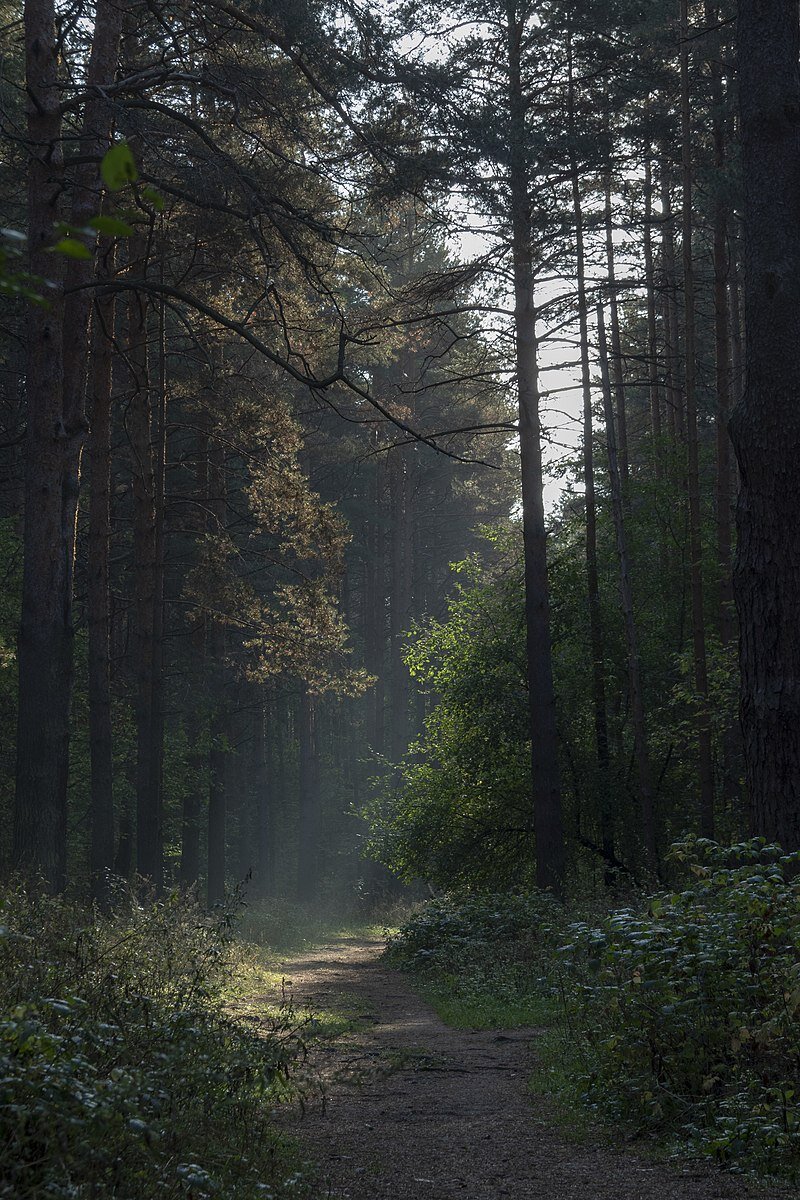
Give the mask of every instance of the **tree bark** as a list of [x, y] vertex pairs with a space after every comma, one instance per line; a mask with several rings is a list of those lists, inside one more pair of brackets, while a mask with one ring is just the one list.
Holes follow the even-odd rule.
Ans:
[[[661, 392], [659, 377], [658, 335], [656, 313], [656, 285], [652, 236], [653, 212], [652, 148], [648, 145], [645, 149], [645, 177], [644, 184], [645, 202], [643, 242], [645, 269], [647, 316], [648, 369], [649, 393], [654, 474], [659, 490], [663, 480], [663, 438]], [[661, 553], [662, 565], [666, 566], [666, 555], [662, 539]]]
[[[137, 741], [136, 764], [136, 867], [138, 875], [160, 890], [162, 882], [161, 826], [160, 795], [155, 783], [156, 765], [153, 758], [153, 697], [157, 576], [155, 472], [152, 438], [152, 408], [148, 332], [148, 307], [144, 295], [133, 290], [128, 303], [128, 362], [131, 375], [131, 394], [128, 407], [127, 424], [130, 445], [133, 499], [133, 556], [135, 603], [134, 635], [132, 640], [136, 686], [136, 719]], [[148, 247], [145, 236], [140, 234], [132, 240], [130, 273], [135, 280], [146, 275]]]
[[319, 878], [319, 805], [318, 748], [316, 724], [316, 706], [315, 699], [303, 684], [300, 692], [298, 720], [299, 760], [299, 819], [297, 897], [301, 902], [310, 903], [317, 899]]
[[800, 636], [797, 617], [800, 588], [800, 476], [796, 457], [800, 438], [800, 94], [800, 12], [797, 0], [738, 0], [739, 90], [743, 182], [746, 386], [730, 423], [741, 479], [737, 510], [738, 547], [733, 581], [740, 628], [741, 708], [746, 770], [754, 832], [781, 843], [787, 851], [800, 849]]
[[272, 729], [269, 723], [275, 705], [268, 704], [256, 710], [253, 720], [253, 783], [255, 791], [255, 821], [256, 865], [254, 875], [254, 895], [258, 898], [265, 898], [273, 894], [272, 862], [274, 833], [273, 808], [272, 800], [274, 792], [273, 765], [271, 759], [271, 743]]
[[224, 903], [226, 890], [227, 832], [226, 775], [227, 770], [229, 725], [227, 713], [219, 707], [212, 716], [211, 727], [211, 743], [208, 760], [209, 774], [208, 829], [207, 890], [207, 901], [209, 909]]
[[408, 462], [405, 447], [390, 452], [388, 465], [389, 471], [391, 530], [391, 578], [389, 622], [389, 640], [391, 719], [389, 755], [393, 763], [398, 763], [405, 753], [408, 743], [409, 675], [403, 659], [403, 636], [409, 624], [411, 603], [410, 590], [411, 573]]
[[156, 419], [154, 425], [153, 452], [153, 624], [150, 719], [148, 756], [150, 772], [150, 806], [158, 815], [159, 842], [158, 846], [159, 872], [163, 876], [163, 781], [165, 721], [164, 708], [164, 632], [165, 610], [164, 589], [167, 451], [167, 392], [165, 318], [163, 302], [159, 308], [158, 345], [158, 378]]
[[742, 310], [742, 285], [740, 267], [740, 237], [731, 238], [729, 254], [730, 262], [729, 297], [732, 386], [732, 409], [742, 396], [744, 388]]
[[72, 583], [74, 548], [74, 509], [80, 448], [86, 423], [66, 424], [63, 403], [63, 272], [58, 260], [46, 252], [53, 241], [63, 183], [60, 102], [54, 6], [51, 0], [25, 0], [24, 22], [28, 141], [30, 149], [28, 176], [28, 230], [31, 273], [53, 283], [47, 293], [48, 304], [30, 306], [28, 317], [26, 380], [27, 420], [22, 605], [18, 647], [19, 689], [15, 804], [12, 865], [29, 875], [41, 875], [50, 891], [62, 891], [66, 880], [66, 805], [69, 758], [69, 722], [73, 669]]
[[695, 691], [697, 696], [697, 715], [696, 720], [700, 798], [700, 830], [703, 837], [714, 838], [714, 783], [703, 596], [702, 540], [696, 386], [695, 293], [693, 254], [692, 170], [691, 113], [690, 109], [688, 0], [680, 0], [681, 43], [680, 49], [682, 169], [682, 245], [684, 292], [684, 338], [690, 573]]
[[365, 655], [367, 669], [377, 680], [368, 694], [369, 715], [368, 736], [372, 749], [378, 756], [385, 752], [385, 667], [386, 645], [386, 607], [385, 544], [382, 482], [383, 468], [381, 457], [375, 457], [371, 490], [372, 514], [367, 535], [368, 557], [365, 563], [366, 581], [366, 600]]
[[[184, 794], [181, 836], [180, 882], [184, 888], [196, 887], [199, 881], [200, 869], [200, 835], [204, 802], [201, 779], [209, 757], [204, 743], [208, 734], [209, 709], [208, 696], [208, 648], [209, 626], [207, 615], [199, 614], [190, 634], [191, 660], [189, 668], [189, 686], [192, 693], [188, 700], [189, 709], [187, 722], [190, 761], [194, 768], [190, 785]], [[210, 404], [198, 412], [196, 424], [194, 493], [200, 505], [194, 510], [193, 531], [199, 543], [211, 529], [211, 518], [208, 511], [209, 497], [209, 415], [214, 407]]]
[[653, 874], [657, 868], [657, 854], [653, 792], [636, 624], [633, 603], [630, 561], [625, 526], [625, 515], [621, 475], [617, 453], [615, 424], [603, 309], [599, 304], [597, 313], [598, 321], [599, 349], [604, 405], [609, 474], [619, 566], [620, 594], [626, 643], [630, 702], [634, 739], [634, 753], [637, 771], [641, 835], [647, 869]]
[[[208, 906], [224, 902], [227, 865], [226, 761], [228, 754], [227, 744], [230, 732], [230, 705], [226, 692], [226, 628], [219, 618], [212, 617], [209, 623], [208, 648], [209, 681], [213, 687], [209, 771], [207, 870]], [[208, 460], [208, 491], [207, 504], [213, 530], [221, 531], [225, 529], [226, 500], [225, 451], [219, 439], [211, 437], [209, 445]], [[213, 388], [214, 368], [206, 387], [210, 414], [215, 396]], [[212, 360], [216, 368], [219, 361], [218, 347], [212, 347]]]
[[675, 459], [679, 458], [678, 447], [684, 436], [683, 399], [678, 367], [679, 341], [677, 312], [675, 296], [676, 284], [675, 236], [671, 194], [669, 162], [666, 153], [661, 154], [661, 181], [662, 232], [661, 243], [662, 283], [662, 312], [664, 327], [665, 389], [668, 421]]
[[618, 431], [618, 451], [623, 501], [627, 505], [629, 501], [629, 488], [630, 476], [627, 423], [627, 408], [618, 307], [613, 234], [613, 218], [611, 188], [611, 175], [609, 170], [605, 177], [605, 212], [604, 217], [607, 273], [609, 293], [610, 335], [610, 371], [616, 405], [616, 416]]
[[522, 81], [522, 21], [518, 19], [514, 0], [508, 0], [507, 46], [511, 113], [510, 183], [514, 287], [515, 367], [518, 397], [522, 495], [522, 514], [525, 572], [525, 605], [531, 751], [533, 821], [536, 850], [536, 877], [538, 886], [562, 896], [564, 884], [564, 841], [555, 698], [552, 668], [546, 538], [543, 501], [543, 484], [531, 219], [525, 121], [526, 103]]
[[[110, 139], [114, 110], [104, 94], [104, 88], [113, 83], [117, 72], [121, 39], [123, 7], [114, 0], [97, 0], [93, 37], [85, 84], [88, 97], [85, 103], [73, 193], [70, 222], [76, 228], [83, 228], [101, 211], [102, 186], [98, 163]], [[63, 342], [65, 411], [74, 424], [83, 413], [86, 376], [88, 330], [92, 299], [91, 289], [87, 287], [95, 271], [95, 262], [93, 257], [89, 259], [69, 259], [66, 268], [66, 289]]]
[[[114, 321], [114, 293], [101, 291], [96, 300], [92, 322], [89, 394], [90, 433], [88, 447], [89, 508], [87, 594], [88, 624], [88, 674], [91, 820], [90, 871], [92, 896], [103, 908], [109, 903], [108, 878], [114, 862], [113, 749], [111, 711], [110, 640], [110, 579], [109, 560], [111, 529], [111, 417], [112, 395], [112, 344]], [[108, 274], [112, 272], [113, 250], [109, 243], [102, 247], [101, 259]]]
[[[729, 216], [723, 178], [726, 162], [723, 77], [719, 35], [712, 42], [710, 68], [714, 164], [718, 182], [714, 198], [713, 219], [713, 245], [716, 406], [716, 447], [717, 451], [716, 510], [717, 555], [719, 575], [717, 624], [721, 646], [727, 647], [733, 639], [732, 548], [732, 525], [731, 500], [732, 492], [730, 442], [728, 427], [731, 396], [731, 355], [728, 292], [729, 267], [728, 252]], [[719, 5], [705, 3], [705, 26], [713, 29], [719, 21]]]
[[195, 702], [189, 710], [187, 735], [190, 748], [188, 763], [191, 775], [183, 797], [181, 831], [181, 850], [179, 872], [179, 882], [184, 889], [194, 889], [198, 885], [200, 870], [200, 836], [202, 807], [200, 781], [206, 758], [198, 749], [205, 733], [205, 725], [199, 707]]
[[585, 270], [584, 226], [576, 146], [574, 77], [571, 35], [568, 35], [568, 126], [570, 138], [569, 158], [575, 232], [582, 398], [583, 402], [583, 465], [586, 532], [585, 551], [590, 647], [592, 663], [592, 690], [601, 844], [606, 865], [604, 875], [606, 886], [613, 885], [615, 876], [609, 865], [614, 860], [614, 816], [611, 803], [610, 759], [605, 684], [605, 659], [597, 555], [597, 523], [594, 460], [592, 397], [589, 350], [588, 311]]

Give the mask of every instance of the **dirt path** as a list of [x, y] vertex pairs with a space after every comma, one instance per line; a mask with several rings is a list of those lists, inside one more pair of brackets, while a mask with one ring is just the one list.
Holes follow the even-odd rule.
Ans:
[[736, 1178], [701, 1165], [667, 1168], [625, 1150], [570, 1142], [550, 1125], [525, 1088], [535, 1047], [535, 1031], [473, 1032], [450, 1029], [412, 992], [403, 976], [380, 963], [381, 942], [346, 939], [293, 960], [286, 973], [296, 1000], [319, 1010], [330, 1009], [341, 996], [362, 1019], [366, 1028], [315, 1049], [310, 1066], [326, 1080], [327, 1104], [312, 1103], [304, 1117], [284, 1118], [320, 1171], [320, 1195], [351, 1200], [534, 1200], [741, 1200], [746, 1197], [785, 1197], [780, 1190], [754, 1190]]

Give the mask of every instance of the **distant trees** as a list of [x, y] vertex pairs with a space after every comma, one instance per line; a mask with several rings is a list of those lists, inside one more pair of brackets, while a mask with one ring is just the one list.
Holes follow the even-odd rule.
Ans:
[[[92, 876], [99, 895], [105, 870], [126, 868], [133, 838], [138, 873], [160, 887], [168, 832], [164, 826], [166, 644], [176, 636], [175, 616], [205, 603], [209, 630], [248, 629], [239, 645], [263, 670], [328, 671], [321, 663], [344, 642], [344, 628], [326, 616], [338, 548], [321, 573], [309, 561], [333, 527], [306, 482], [298, 461], [299, 434], [286, 398], [277, 405], [278, 420], [265, 430], [244, 420], [231, 393], [222, 400], [223, 419], [209, 410], [199, 452], [207, 457], [193, 502], [206, 508], [195, 549], [220, 564], [213, 599], [183, 597], [168, 560], [184, 528], [184, 513], [173, 487], [183, 467], [172, 458], [186, 421], [187, 363], [225, 354], [245, 379], [249, 366], [237, 351], [232, 278], [211, 267], [207, 247], [227, 222], [243, 221], [249, 232], [236, 264], [236, 279], [245, 280], [259, 260], [267, 271], [280, 272], [283, 253], [291, 260], [278, 285], [253, 293], [264, 354], [279, 371], [260, 383], [274, 388], [282, 370], [298, 381], [316, 379], [306, 356], [284, 349], [315, 290], [327, 305], [332, 192], [285, 162], [288, 129], [265, 126], [258, 78], [242, 74], [230, 58], [207, 55], [202, 77], [195, 69], [190, 39], [164, 59], [157, 14], [143, 6], [129, 12], [123, 44], [119, 6], [97, 4], [92, 40], [68, 36], [62, 48], [74, 67], [74, 85], [58, 69], [55, 7], [35, 1], [25, 6], [29, 165], [28, 235], [32, 273], [47, 282], [47, 304], [33, 304], [26, 330], [27, 464], [13, 864], [42, 874], [56, 891], [65, 883], [76, 550], [81, 624], [86, 500], [89, 504], [89, 714], [92, 773]], [[251, 593], [237, 588], [223, 561], [234, 551], [228, 505], [238, 498], [230, 480], [239, 451], [246, 465], [240, 508], [262, 532], [261, 557], [279, 574]], [[137, 166], [126, 150], [130, 178], [143, 177], [128, 197], [124, 221], [101, 213], [100, 161], [109, 144], [112, 124], [134, 147]], [[135, 793], [135, 823], [128, 799], [121, 801], [118, 850], [113, 847], [112, 783], [120, 714], [110, 722], [115, 702], [132, 703], [136, 732], [135, 764], [129, 777]], [[276, 135], [278, 183], [237, 159], [221, 126], [209, 132], [223, 105], [250, 123], [253, 140]], [[314, 613], [320, 640], [314, 653], [282, 647], [279, 664], [265, 667], [260, 647], [274, 608], [286, 627], [300, 613]], [[92, 424], [88, 462], [92, 491], [79, 509], [81, 453], [87, 430], [87, 397]], [[207, 156], [204, 180], [193, 190], [186, 171], [195, 145]], [[235, 645], [216, 639], [213, 678], [218, 685]], [[70, 219], [60, 257], [51, 253], [65, 217]], [[170, 92], [172, 76], [187, 72], [188, 91]], [[227, 339], [208, 335], [211, 327], [228, 323]], [[104, 232], [99, 255], [89, 223]], [[192, 314], [216, 305], [211, 323]], [[216, 370], [241, 393], [235, 372]], [[146, 182], [156, 174], [163, 189], [160, 197]], [[97, 296], [89, 342], [88, 326], [93, 289]], [[227, 754], [222, 733], [210, 752]], [[237, 207], [243, 191], [251, 200], [246, 213]], [[271, 241], [258, 223], [271, 217]], [[182, 14], [191, 26], [197, 16], [188, 5]], [[125, 567], [109, 568], [112, 551]], [[279, 327], [281, 349], [269, 350]], [[122, 233], [115, 261], [111, 242]], [[220, 181], [226, 163], [230, 187]]]
[[[272, 10], [222, 3], [128, 6], [97, 1], [65, 24], [53, 2], [29, 0], [2, 75], [7, 153], [0, 164], [3, 237], [0, 419], [6, 464], [0, 503], [9, 602], [0, 608], [3, 647], [21, 610], [18, 649], [0, 655], [0, 699], [18, 728], [15, 768], [0, 747], [0, 796], [14, 813], [4, 857], [58, 891], [78, 863], [102, 903], [108, 871], [205, 887], [213, 904], [238, 873], [262, 894], [279, 887], [312, 898], [335, 861], [355, 884], [361, 806], [379, 776], [384, 797], [437, 796], [430, 755], [441, 751], [460, 781], [443, 806], [468, 857], [456, 795], [468, 795], [481, 831], [512, 827], [540, 885], [560, 894], [570, 869], [663, 873], [667, 839], [695, 820], [705, 835], [734, 836], [743, 821], [742, 749], [730, 703], [738, 680], [733, 659], [730, 409], [742, 482], [737, 576], [747, 780], [755, 829], [799, 845], [795, 726], [792, 505], [792, 239], [797, 47], [793, 41], [765, 83], [761, 53], [740, 55], [743, 200], [739, 192], [731, 6], [725, 3], [463, 3], [446, 13], [426, 3], [369, 14], [314, 4]], [[518, 613], [507, 582], [516, 518], [521, 529], [527, 728], [483, 754], [443, 666], [426, 673], [406, 634], [448, 651], [449, 564], [476, 553], [481, 523], [499, 526], [485, 579], [470, 567], [509, 650]], [[581, 456], [559, 466], [572, 491], [550, 515], [543, 501], [554, 364], [580, 402]], [[515, 798], [520, 754], [529, 756], [529, 809], [504, 825], [496, 804], [505, 770]], [[489, 667], [490, 650], [461, 667], [486, 740], [501, 736], [468, 672]], [[741, 221], [743, 216], [749, 386], [742, 398]], [[742, 3], [739, 38], [761, 47], [764, 14]], [[465, 775], [474, 768], [491, 792], [486, 815]], [[29, 269], [14, 256], [27, 229]], [[28, 173], [25, 203], [14, 193], [19, 172]], [[795, 6], [776, 25], [796, 34]]]
[[[739, 324], [738, 215], [732, 111], [731, 16], [728, 6], [664, 5], [555, 5], [537, 6], [535, 26], [522, 35], [520, 77], [526, 90], [525, 143], [536, 179], [526, 226], [537, 258], [541, 361], [547, 362], [548, 332], [555, 329], [567, 368], [581, 377], [583, 444], [578, 480], [547, 528], [558, 749], [570, 870], [601, 864], [607, 884], [620, 872], [663, 872], [668, 839], [694, 821], [724, 837], [742, 832], [741, 749], [732, 717], [735, 688], [726, 530], [730, 527], [730, 480], [725, 412], [736, 382]], [[498, 80], [490, 113], [481, 106], [482, 91], [470, 112], [473, 147], [483, 147], [482, 175], [473, 182], [475, 210], [493, 213], [495, 231], [502, 228], [504, 168], [516, 152], [515, 140], [501, 135], [506, 92]], [[434, 783], [441, 725], [454, 703], [447, 694], [414, 758], [407, 759], [407, 781], [394, 809], [387, 799], [390, 845], [403, 847], [400, 813]], [[462, 28], [453, 45], [453, 76], [465, 95], [472, 43]], [[487, 796], [482, 812], [487, 845], [504, 825]], [[608, 349], [601, 350], [594, 313], [599, 296], [607, 302]], [[493, 20], [487, 6], [469, 7], [470, 30]], [[584, 583], [577, 572], [576, 539], [582, 540]], [[447, 786], [451, 760], [442, 759], [442, 788]], [[471, 719], [487, 731], [480, 706]], [[500, 759], [517, 762], [517, 745]], [[483, 779], [498, 769], [480, 766]]]
[[[369, 83], [357, 68], [377, 25], [339, 26], [333, 48], [324, 5], [266, 17], [232, 5], [176, 5], [167, 34], [157, 7], [141, 3], [122, 10], [101, 0], [87, 19], [58, 32], [54, 4], [26, 5], [29, 129], [20, 160], [30, 179], [29, 203], [19, 215], [4, 194], [4, 225], [28, 225], [32, 271], [46, 281], [48, 304], [16, 307], [2, 346], [26, 345], [28, 367], [9, 372], [0, 407], [11, 451], [2, 502], [12, 550], [21, 509], [25, 564], [19, 656], [18, 767], [11, 866], [44, 876], [53, 890], [88, 869], [94, 895], [105, 903], [107, 872], [206, 887], [214, 904], [234, 876], [253, 874], [253, 890], [317, 891], [320, 873], [341, 855], [355, 877], [356, 825], [346, 812], [366, 784], [369, 754], [402, 753], [420, 717], [401, 656], [403, 633], [415, 616], [440, 606], [448, 561], [465, 553], [474, 522], [499, 515], [512, 500], [509, 487], [474, 488], [473, 439], [500, 465], [507, 422], [477, 329], [448, 306], [469, 308], [463, 275], [415, 235], [403, 255], [375, 224], [403, 212], [392, 156], [350, 111], [352, 97]], [[28, 493], [22, 507], [15, 478], [21, 417], [14, 388], [26, 396]], [[356, 629], [355, 646], [382, 677], [361, 701], [372, 679], [353, 657], [345, 616]], [[350, 530], [335, 511], [347, 475], [354, 484]], [[22, 61], [12, 54], [3, 62], [11, 92], [22, 83]], [[99, 169], [113, 132], [118, 179]], [[337, 444], [346, 461], [331, 461], [330, 442]]]

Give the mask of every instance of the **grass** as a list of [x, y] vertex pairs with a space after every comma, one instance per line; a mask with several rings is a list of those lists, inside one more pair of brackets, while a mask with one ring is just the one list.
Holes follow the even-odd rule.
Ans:
[[539, 991], [508, 991], [487, 986], [476, 986], [473, 980], [465, 980], [455, 974], [437, 975], [434, 979], [416, 976], [413, 984], [418, 994], [433, 1007], [443, 1022], [454, 1028], [480, 1030], [548, 1027], [555, 1019], [557, 1010], [553, 998]]
[[284, 958], [339, 939], [354, 938], [385, 938], [399, 926], [407, 914], [407, 906], [398, 905], [379, 920], [374, 920], [351, 913], [337, 913], [285, 900], [272, 899], [253, 903], [245, 906], [237, 921], [237, 934], [243, 941], [256, 945], [276, 963]]
[[245, 908], [237, 923], [236, 970], [226, 995], [226, 1003], [239, 1018], [252, 1022], [276, 1018], [291, 1005], [299, 1020], [305, 1041], [330, 1041], [358, 1031], [368, 1025], [370, 1015], [363, 1012], [363, 999], [341, 991], [323, 1007], [294, 1002], [291, 967], [314, 949], [337, 942], [359, 939], [384, 940], [394, 931], [389, 922], [399, 919], [396, 911], [380, 922], [332, 915], [286, 901], [266, 901]]

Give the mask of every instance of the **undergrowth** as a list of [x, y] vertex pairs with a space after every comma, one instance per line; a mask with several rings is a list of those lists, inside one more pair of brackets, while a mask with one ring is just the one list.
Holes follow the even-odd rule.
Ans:
[[711, 1156], [731, 1168], [800, 1179], [800, 859], [758, 840], [727, 848], [694, 839], [673, 847], [672, 857], [684, 866], [688, 881], [682, 889], [653, 896], [644, 908], [620, 910], [599, 924], [575, 923], [560, 953], [564, 982], [565, 1016], [576, 1059], [573, 1073], [580, 1083], [584, 1102], [604, 1120], [678, 1140], [691, 1149]]
[[462, 1028], [506, 1028], [541, 1025], [552, 1020], [556, 992], [547, 977], [549, 959], [560, 939], [562, 916], [557, 904], [544, 895], [477, 895], [437, 898], [418, 910], [388, 942], [386, 957], [390, 963], [413, 973], [418, 990], [448, 1024]]
[[277, 898], [257, 901], [244, 907], [237, 920], [237, 929], [240, 937], [248, 942], [269, 950], [277, 962], [277, 956], [298, 951], [340, 938], [372, 936], [380, 938], [407, 918], [410, 906], [401, 902], [380, 912], [380, 921], [374, 914], [367, 918], [357, 912], [342, 913]]
[[413, 973], [416, 986], [450, 1024], [471, 1027], [546, 1026], [536, 1043], [538, 1061], [532, 1087], [551, 1096], [554, 1110], [579, 1132], [586, 1126], [574, 1113], [581, 1108], [594, 1121], [713, 1159], [732, 1170], [800, 1180], [800, 855], [787, 855], [760, 839], [728, 848], [693, 838], [673, 847], [673, 865], [683, 885], [587, 921], [539, 896], [464, 896], [434, 901], [415, 914], [389, 943], [389, 961]]
[[6, 889], [0, 898], [0, 989], [4, 1004], [0, 1021], [0, 1196], [22, 1200], [44, 1197], [61, 1200], [103, 1197], [249, 1200], [309, 1195], [296, 1154], [271, 1126], [271, 1109], [292, 1093], [292, 1071], [304, 1052], [302, 1024], [288, 1006], [279, 1006], [250, 1027], [231, 1012], [231, 1000], [247, 987], [247, 973], [259, 970], [258, 955], [234, 940], [230, 913], [209, 918], [177, 895], [148, 905], [120, 896], [113, 916], [102, 916], [19, 887]]

